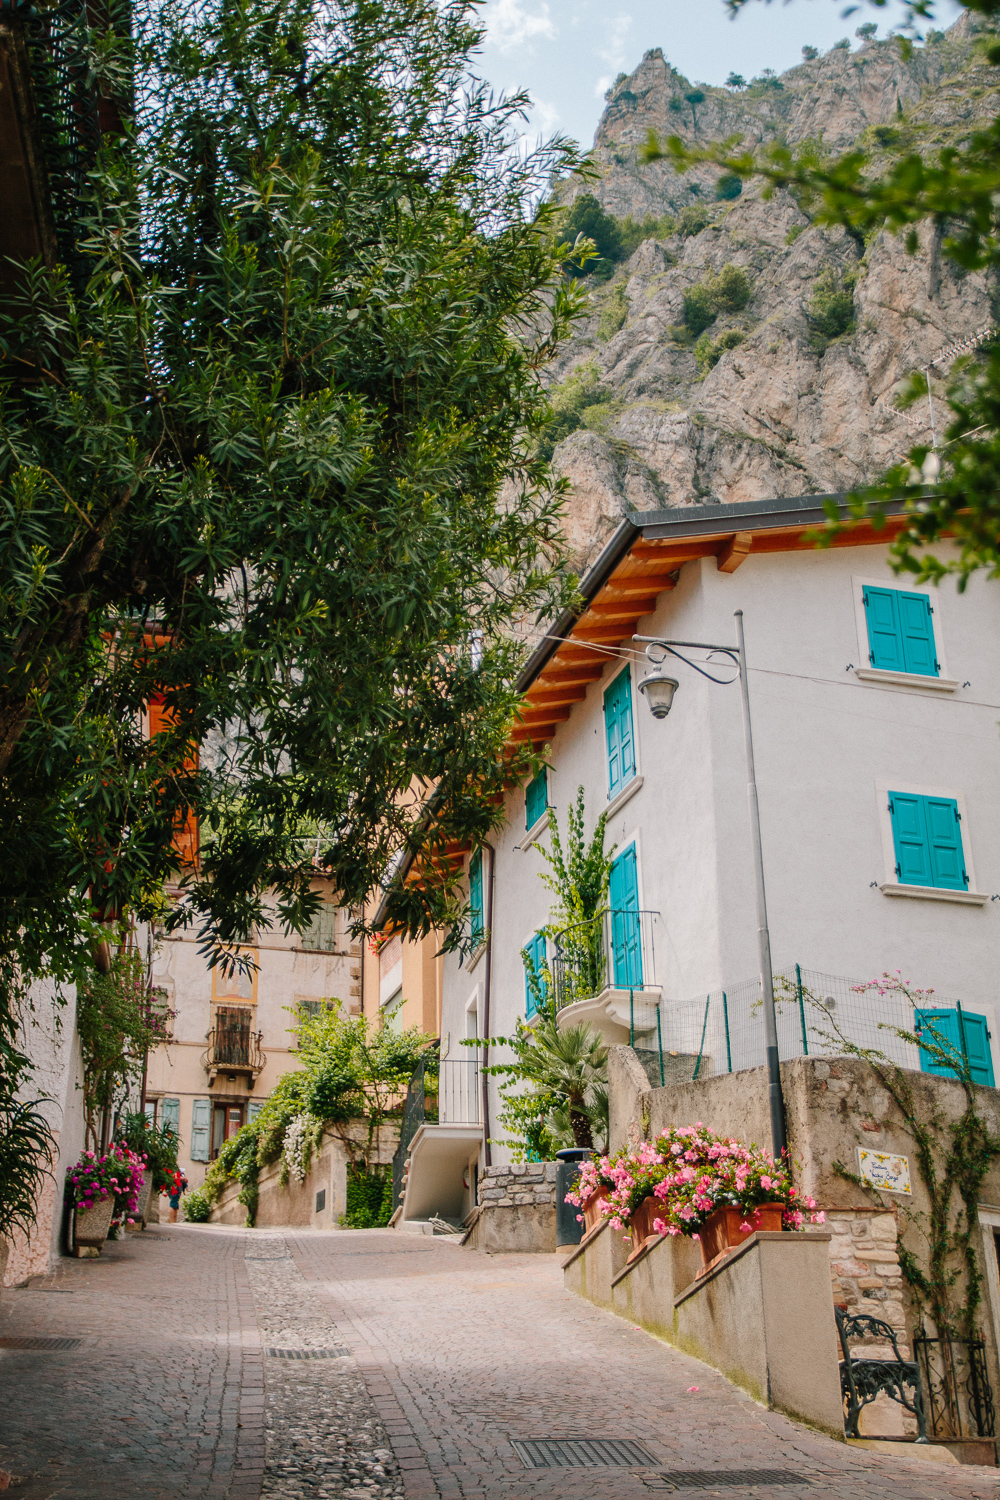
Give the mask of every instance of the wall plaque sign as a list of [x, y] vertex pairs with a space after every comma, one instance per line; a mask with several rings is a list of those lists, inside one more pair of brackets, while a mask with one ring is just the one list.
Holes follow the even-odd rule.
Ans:
[[874, 1187], [888, 1192], [912, 1194], [908, 1156], [880, 1152], [858, 1147], [859, 1173], [862, 1180]]

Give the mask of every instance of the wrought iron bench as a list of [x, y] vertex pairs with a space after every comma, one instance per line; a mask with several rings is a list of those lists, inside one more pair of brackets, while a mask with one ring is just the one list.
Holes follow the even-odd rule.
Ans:
[[[883, 1392], [916, 1417], [919, 1442], [926, 1442], [926, 1418], [919, 1371], [916, 1361], [905, 1361], [900, 1357], [896, 1332], [888, 1323], [873, 1316], [862, 1314], [849, 1315], [836, 1306], [835, 1315], [843, 1357], [840, 1365], [841, 1385], [845, 1408], [845, 1432], [848, 1437], [858, 1438], [858, 1421], [862, 1410]], [[895, 1358], [870, 1358], [851, 1355], [849, 1339], [874, 1338], [891, 1345]], [[907, 1394], [907, 1389], [912, 1390], [912, 1399]]]

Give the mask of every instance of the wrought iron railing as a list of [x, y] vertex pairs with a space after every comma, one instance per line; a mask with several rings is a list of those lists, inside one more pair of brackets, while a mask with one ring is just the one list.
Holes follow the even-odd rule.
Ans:
[[266, 1056], [262, 1047], [263, 1032], [223, 1024], [215, 1027], [208, 1033], [208, 1046], [204, 1059], [205, 1066], [212, 1073], [221, 1070], [249, 1071], [256, 1076], [262, 1071], [266, 1063]]
[[996, 1423], [993, 1393], [988, 1379], [984, 1339], [980, 1337], [968, 1339], [954, 1337], [932, 1338], [922, 1331], [913, 1340], [914, 1355], [919, 1366], [929, 1435], [937, 1438], [996, 1437]]
[[609, 908], [593, 920], [569, 926], [555, 935], [555, 955], [551, 964], [553, 992], [557, 1010], [578, 1001], [597, 996], [609, 989], [640, 991], [657, 987], [654, 933], [659, 913]]
[[441, 1124], [479, 1124], [481, 1114], [480, 1087], [480, 1064], [475, 1058], [467, 1059], [444, 1059], [439, 1065], [438, 1119]]

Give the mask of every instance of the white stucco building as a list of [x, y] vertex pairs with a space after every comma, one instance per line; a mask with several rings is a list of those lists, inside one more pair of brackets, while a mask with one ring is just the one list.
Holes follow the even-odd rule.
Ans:
[[[445, 958], [442, 994], [442, 1127], [479, 1127], [478, 1160], [488, 1160], [483, 1135], [496, 1135], [496, 1083], [470, 1085], [465, 1035], [507, 1035], [530, 1008], [522, 949], [550, 965], [565, 1019], [586, 1018], [677, 1072], [745, 1067], [763, 1061], [753, 863], [739, 684], [714, 685], [685, 663], [667, 658], [679, 686], [668, 718], [655, 720], [637, 684], [651, 669], [633, 635], [735, 645], [734, 610], [744, 614], [771, 946], [775, 970], [792, 977], [782, 1010], [782, 1057], [818, 1049], [815, 1011], [797, 1002], [795, 964], [806, 996], [818, 991], [852, 1039], [880, 1045], [874, 998], [852, 992], [850, 985], [897, 969], [917, 987], [933, 990], [947, 1034], [963, 1039], [980, 1080], [992, 1083], [998, 1066], [995, 963], [1000, 885], [1000, 714], [1000, 586], [977, 574], [962, 595], [953, 583], [920, 587], [889, 568], [889, 542], [902, 523], [893, 517], [880, 533], [866, 523], [819, 551], [806, 535], [823, 517], [821, 496], [745, 505], [693, 507], [634, 516], [623, 524], [583, 583], [585, 612], [561, 619], [536, 649], [521, 678], [527, 704], [515, 737], [545, 748], [549, 768], [536, 784], [511, 791], [495, 846], [467, 854], [472, 902], [487, 938], [471, 956]], [[550, 804], [565, 839], [567, 807], [584, 787], [587, 835], [607, 812], [607, 846], [616, 845], [601, 992], [595, 995], [540, 931], [555, 899], [542, 883]], [[707, 669], [722, 679], [734, 674], [721, 659]], [[689, 659], [705, 667], [706, 652], [689, 650]], [[901, 1061], [920, 1066], [915, 1047]]]

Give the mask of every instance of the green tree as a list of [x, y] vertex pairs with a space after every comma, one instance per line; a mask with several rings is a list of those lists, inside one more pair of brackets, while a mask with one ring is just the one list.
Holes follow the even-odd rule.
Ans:
[[[502, 1079], [499, 1124], [514, 1134], [501, 1142], [520, 1154], [543, 1159], [564, 1143], [593, 1149], [595, 1132], [607, 1134], [607, 1045], [590, 1025], [580, 1024], [560, 1029], [553, 1002], [543, 1000], [530, 1026], [519, 1019], [514, 1037], [491, 1039], [491, 1046], [507, 1045], [514, 1054], [512, 1061], [487, 1065], [486, 1072]], [[571, 1142], [562, 1141], [559, 1114], [565, 1114], [571, 1133]]]
[[588, 261], [578, 254], [569, 257], [563, 262], [566, 275], [572, 278], [595, 274], [599, 277], [610, 275], [614, 265], [622, 256], [623, 249], [620, 229], [617, 220], [603, 209], [593, 194], [585, 193], [575, 199], [560, 227], [560, 235], [572, 248], [579, 239], [592, 242], [597, 255], [596, 262], [592, 254]]
[[684, 320], [692, 334], [697, 335], [707, 328], [720, 313], [740, 311], [747, 304], [752, 294], [752, 286], [749, 278], [743, 270], [729, 263], [717, 273], [711, 273], [700, 282], [695, 284], [684, 293]]
[[[651, 139], [644, 154], [646, 161], [668, 156], [681, 172], [707, 160], [746, 179], [760, 175], [767, 191], [790, 191], [815, 225], [844, 227], [861, 250], [879, 230], [899, 235], [911, 255], [933, 244], [960, 272], [979, 271], [993, 279], [1000, 268], [1000, 216], [996, 187], [1000, 177], [1000, 121], [993, 117], [942, 147], [935, 141], [933, 126], [917, 131], [905, 148], [888, 157], [880, 142], [833, 159], [812, 141], [795, 151], [779, 141], [762, 152], [734, 151], [730, 143], [693, 151], [675, 136], [662, 145]], [[986, 568], [992, 578], [1000, 575], [1000, 348], [984, 337], [979, 352], [948, 363], [947, 390], [950, 418], [941, 448], [942, 471], [933, 487], [920, 482], [928, 447], [920, 443], [877, 484], [851, 497], [852, 516], [881, 516], [888, 501], [902, 501], [907, 524], [891, 545], [895, 566], [925, 580], [956, 574], [961, 588], [975, 569]], [[982, 17], [979, 45], [986, 63], [1000, 66], [1000, 44], [993, 19], [1000, 14], [1000, 0], [964, 0], [964, 9]], [[906, 8], [913, 28], [934, 17], [934, 0], [911, 0]], [[904, 396], [908, 402], [927, 396], [924, 373], [914, 371]], [[955, 543], [957, 553], [943, 558], [933, 549], [946, 536]], [[832, 540], [841, 524], [831, 508], [825, 539]], [[726, 0], [731, 13], [738, 12], [748, 0]], [[904, 54], [912, 43], [901, 37]]]
[[818, 49], [810, 45], [804, 45], [801, 50], [804, 62], [814, 61], [819, 57], [819, 53]]
[[871, 41], [876, 37], [878, 28], [877, 23], [868, 22], [863, 24], [856, 29], [854, 36], [864, 42]]
[[557, 945], [562, 963], [558, 1004], [565, 1004], [580, 997], [599, 994], [607, 982], [602, 920], [607, 914], [611, 865], [617, 845], [605, 850], [606, 814], [600, 814], [589, 842], [585, 833], [584, 788], [579, 786], [575, 802], [568, 806], [565, 849], [555, 809], [549, 809], [550, 849], [539, 848], [551, 871], [540, 878], [558, 899], [542, 931]]
[[684, 97], [690, 106], [692, 115], [693, 124], [693, 128], [697, 133], [697, 116], [696, 112], [697, 106], [704, 102], [705, 96], [704, 91], [698, 88], [694, 88], [686, 92]]
[[744, 90], [747, 86], [746, 79], [741, 75], [735, 72], [730, 72], [726, 80], [725, 87], [736, 90]]
[[[396, 857], [485, 836], [494, 823], [519, 657], [510, 623], [553, 606], [571, 587], [558, 570], [560, 496], [534, 446], [549, 413], [540, 373], [580, 305], [561, 275], [550, 204], [534, 210], [540, 185], [578, 160], [562, 141], [527, 156], [509, 149], [523, 98], [496, 100], [466, 70], [483, 32], [463, 0], [258, 0], [139, 4], [127, 30], [83, 38], [101, 87], [135, 103], [121, 133], [106, 139], [84, 182], [67, 265], [25, 267], [20, 295], [0, 311], [0, 929], [7, 984], [43, 969], [78, 973], [97, 917], [131, 910], [197, 928], [214, 957], [257, 925], [306, 926], [314, 906], [314, 859], [356, 909]], [[458, 943], [463, 905], [447, 876], [394, 889], [391, 914], [411, 933], [439, 924]], [[180, 870], [173, 835], [189, 808], [201, 822], [201, 864]], [[411, 789], [434, 785], [434, 819], [414, 820]], [[157, 902], [164, 878], [181, 875], [184, 898], [165, 913]], [[151, 740], [142, 716], [159, 701], [165, 729]]]
[[736, 173], [725, 173], [718, 177], [715, 188], [715, 197], [719, 200], [733, 200], [742, 194], [742, 180]]

